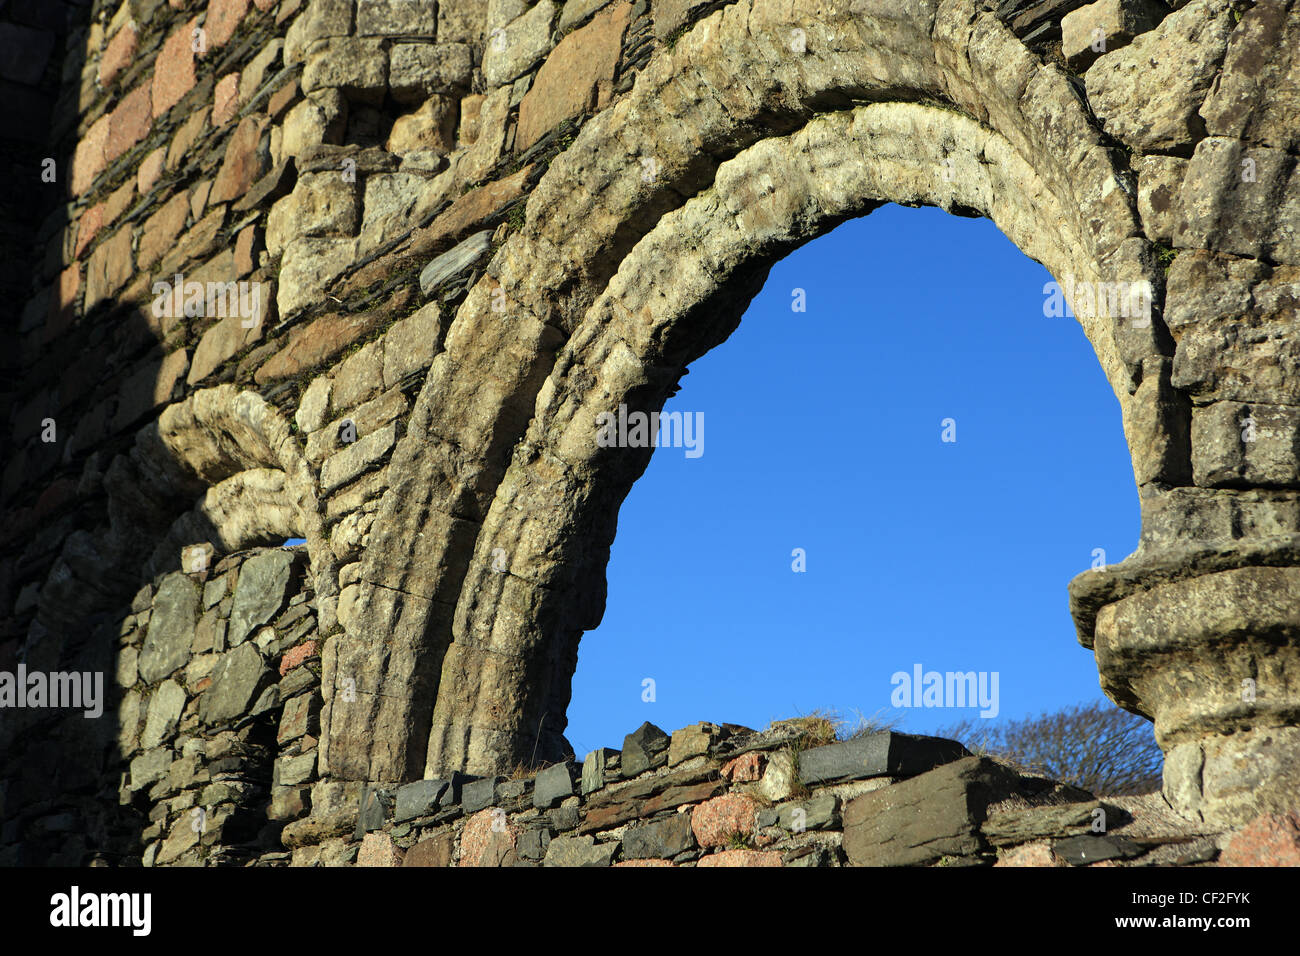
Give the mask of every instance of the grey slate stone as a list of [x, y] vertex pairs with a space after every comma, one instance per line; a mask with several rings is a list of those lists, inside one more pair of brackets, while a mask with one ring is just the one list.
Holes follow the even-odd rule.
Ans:
[[600, 748], [588, 754], [582, 765], [581, 794], [585, 796], [602, 788], [608, 763], [610, 757], [617, 755], [617, 751], [606, 748]]
[[556, 831], [565, 832], [576, 829], [581, 821], [579, 809], [575, 806], [559, 807], [552, 810], [547, 815], [551, 825]]
[[319, 682], [319, 677], [304, 665], [295, 668], [287, 673], [278, 685], [280, 699], [284, 701], [316, 686]]
[[621, 772], [625, 778], [633, 777], [649, 769], [659, 763], [667, 763], [667, 754], [671, 741], [670, 736], [661, 729], [646, 721], [635, 731], [625, 737], [621, 758]]
[[484, 230], [467, 238], [452, 249], [431, 261], [422, 271], [420, 275], [421, 292], [426, 296], [431, 295], [442, 284], [465, 273], [477, 263], [490, 249], [493, 230]]
[[515, 780], [506, 780], [498, 784], [496, 791], [496, 797], [497, 805], [505, 808], [509, 812], [516, 812], [525, 808], [530, 802], [529, 798], [530, 792], [533, 788], [533, 781], [529, 779], [519, 779]]
[[277, 684], [271, 684], [262, 691], [257, 700], [249, 710], [249, 716], [255, 716], [277, 708], [280, 704], [279, 689]]
[[805, 868], [817, 868], [829, 865], [830, 852], [824, 847], [816, 845], [809, 845], [797, 849], [783, 856], [783, 863], [784, 867]]
[[138, 660], [139, 675], [147, 683], [153, 683], [169, 675], [188, 661], [197, 617], [200, 596], [197, 588], [183, 572], [175, 572], [165, 577], [154, 599], [147, 632]]
[[444, 779], [428, 779], [414, 782], [397, 788], [395, 822], [400, 823], [429, 813], [439, 805], [439, 800], [449, 788], [449, 781]]
[[696, 844], [692, 830], [690, 813], [676, 813], [644, 826], [629, 827], [623, 837], [623, 854], [625, 859], [646, 859], [659, 858], [666, 859], [695, 848]]
[[522, 860], [539, 861], [543, 859], [551, 842], [552, 838], [550, 830], [546, 828], [534, 828], [525, 830], [519, 837], [516, 846], [516, 853]]
[[465, 814], [471, 814], [494, 805], [498, 785], [507, 779], [499, 775], [474, 781], [466, 782], [461, 788], [461, 803]]
[[618, 849], [618, 844], [613, 842], [597, 844], [592, 836], [582, 836], [572, 837], [563, 836], [552, 839], [548, 847], [543, 864], [548, 867], [607, 867], [612, 865], [613, 858]]
[[233, 647], [242, 643], [254, 629], [268, 622], [283, 608], [291, 577], [294, 554], [284, 550], [272, 550], [256, 555], [244, 562], [237, 579], [227, 635], [227, 645]]
[[1041, 839], [1063, 839], [1069, 837], [1091, 835], [1095, 810], [1100, 809], [1106, 814], [1102, 818], [1111, 826], [1123, 821], [1124, 815], [1118, 808], [1095, 801], [1034, 807], [1005, 811], [991, 815], [981, 828], [985, 837], [993, 846], [1012, 846]]
[[548, 809], [575, 793], [575, 764], [571, 761], [565, 761], [547, 768], [538, 773], [535, 779], [535, 787], [533, 795], [533, 806], [538, 809]]
[[314, 775], [317, 755], [315, 750], [295, 756], [279, 758], [275, 763], [273, 780], [274, 786], [293, 786], [305, 783], [312, 779]]
[[165, 748], [147, 751], [132, 760], [130, 766], [130, 777], [129, 790], [136, 791], [166, 777], [172, 761], [171, 752]]
[[145, 728], [141, 737], [141, 747], [146, 750], [158, 747], [175, 729], [187, 700], [185, 692], [175, 681], [167, 680], [160, 684], [150, 699], [147, 714]]
[[439, 806], [445, 810], [461, 804], [464, 786], [477, 778], [455, 771], [446, 778], [448, 785], [439, 800]]
[[936, 767], [970, 755], [964, 746], [957, 742], [941, 738], [903, 734], [886, 731], [801, 752], [799, 756], [799, 777], [805, 785], [834, 783], [880, 776], [909, 777], [926, 772]]
[[1052, 847], [1054, 853], [1072, 865], [1080, 866], [1112, 859], [1126, 859], [1141, 855], [1146, 850], [1132, 842], [1122, 838], [1091, 835], [1080, 835], [1055, 842]]
[[967, 757], [850, 800], [844, 808], [842, 847], [852, 866], [903, 866], [926, 865], [947, 857], [989, 857], [992, 851], [978, 830], [990, 805], [1025, 793], [1027, 781], [1007, 768], [985, 757]]
[[244, 714], [255, 700], [260, 689], [272, 678], [273, 673], [254, 644], [246, 643], [223, 655], [211, 673], [212, 685], [203, 693], [200, 704], [200, 719], [208, 725], [231, 720]]
[[394, 798], [391, 792], [366, 786], [361, 795], [360, 809], [354, 834], [355, 839], [361, 839], [366, 832], [382, 829], [389, 817], [394, 803]]
[[[759, 827], [778, 826], [795, 833], [801, 823], [803, 830], [821, 830], [835, 827], [839, 821], [838, 809], [839, 799], [833, 794], [821, 794], [809, 800], [786, 804], [772, 809], [761, 811], [758, 818]], [[802, 810], [802, 820], [798, 812]]]

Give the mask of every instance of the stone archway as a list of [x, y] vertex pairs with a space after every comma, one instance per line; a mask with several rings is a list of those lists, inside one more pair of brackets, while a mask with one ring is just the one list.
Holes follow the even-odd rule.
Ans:
[[[1141, 236], [1130, 177], [1062, 71], [1030, 54], [996, 17], [967, 3], [835, 4], [814, 20], [781, 4], [740, 3], [709, 16], [646, 67], [630, 95], [590, 121], [529, 196], [524, 227], [507, 241], [457, 314], [394, 456], [394, 472], [405, 475], [386, 496], [374, 528], [348, 633], [325, 663], [327, 685], [346, 673], [358, 691], [356, 701], [331, 701], [326, 763], [335, 774], [391, 781], [445, 769], [495, 770], [531, 755], [553, 758], [564, 751], [560, 732], [579, 634], [600, 620], [604, 568], [618, 504], [646, 461], [595, 450], [595, 416], [620, 404], [656, 411], [689, 361], [726, 337], [776, 257], [845, 219], [891, 199], [989, 215], [1031, 256], [1082, 281], [1161, 281], [1150, 243]], [[1085, 328], [1120, 402], [1139, 485], [1177, 482], [1187, 473], [1186, 402], [1170, 389], [1172, 343], [1158, 319], [1148, 324], [1089, 318]], [[509, 574], [490, 570], [495, 548], [511, 555]], [[740, 89], [723, 81], [737, 74], [754, 78]], [[509, 304], [504, 320], [492, 305], [503, 296]], [[803, 49], [789, 46], [798, 29]]]
[[[201, 13], [155, 4], [98, 22], [73, 44], [53, 127], [61, 160], [46, 222], [30, 225], [34, 290], [18, 325], [24, 376], [12, 398], [15, 442], [2, 489], [16, 502], [0, 579], [13, 613], [0, 622], [0, 656], [64, 654], [85, 638], [84, 620], [118, 613], [138, 574], [171, 564], [177, 546], [206, 536], [228, 548], [289, 532], [307, 537], [323, 644], [319, 796], [302, 837], [331, 832], [364, 783], [387, 785], [457, 770], [481, 773], [567, 754], [562, 725], [578, 638], [602, 617], [606, 560], [620, 502], [647, 463], [641, 450], [597, 448], [597, 418], [620, 405], [657, 411], [690, 361], [726, 338], [775, 259], [845, 219], [892, 200], [988, 217], [1067, 287], [1149, 283], [1153, 310], [1142, 322], [1073, 304], [1120, 405], [1142, 510], [1142, 541], [1133, 556], [1070, 583], [1070, 610], [1113, 701], [1152, 718], [1166, 759], [1165, 793], [1178, 809], [1231, 825], [1261, 811], [1291, 808], [1300, 780], [1300, 624], [1293, 599], [1300, 549], [1300, 354], [1294, 332], [1300, 285], [1296, 57], [1300, 0], [1168, 0], [1108, 3], [957, 0], [629, 0], [403, 3], [309, 0], [301, 4], [222, 4], [205, 53], [190, 44]], [[149, 306], [153, 282], [182, 273], [217, 284], [268, 283], [267, 323], [250, 328], [226, 314], [158, 315]], [[1089, 42], [1095, 26], [1112, 45], [1103, 56]]]

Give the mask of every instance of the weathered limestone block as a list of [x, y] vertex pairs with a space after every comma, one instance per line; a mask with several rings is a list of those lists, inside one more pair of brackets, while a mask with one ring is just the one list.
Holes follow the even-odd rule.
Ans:
[[344, 450], [326, 460], [321, 468], [321, 491], [327, 495], [374, 466], [392, 449], [396, 439], [396, 424], [390, 424], [359, 439]]
[[1192, 422], [1193, 465], [1197, 485], [1204, 487], [1245, 486], [1253, 487], [1300, 486], [1300, 407], [1220, 401], [1195, 410]]
[[1300, 25], [1294, 0], [1278, 0], [1278, 2], [1256, 3], [1242, 13], [1240, 23], [1233, 32], [1221, 75], [1201, 109], [1209, 135], [1243, 139], [1248, 143], [1296, 152], [1300, 149], [1300, 125], [1294, 121], [1300, 110], [1300, 52]]
[[1293, 266], [1275, 268], [1253, 259], [1240, 259], [1197, 250], [1178, 254], [1168, 275], [1165, 321], [1178, 340], [1172, 384], [1201, 398], [1292, 405], [1300, 404], [1300, 342], [1288, 332], [1300, 292], [1300, 268]]
[[330, 532], [330, 549], [339, 560], [352, 560], [359, 556], [366, 534], [374, 520], [373, 514], [353, 513], [345, 516]]
[[1157, 26], [1169, 10], [1156, 0], [1097, 0], [1065, 15], [1061, 22], [1062, 50], [1068, 65], [1075, 70], [1086, 70], [1103, 54], [1111, 52], [1127, 45], [1137, 36]]
[[[409, 406], [399, 387], [393, 387], [375, 398], [347, 412], [346, 416], [337, 418], [310, 435], [307, 442], [306, 457], [310, 463], [319, 464], [332, 454], [351, 445], [352, 432], [357, 436], [367, 436], [406, 415]], [[334, 507], [335, 498], [331, 498], [328, 512], [332, 517], [360, 506], [365, 500], [378, 492], [371, 489], [345, 509]], [[383, 483], [379, 483], [379, 492], [387, 486]], [[352, 493], [350, 489], [343, 493], [344, 498]]]
[[313, 432], [322, 427], [329, 416], [330, 408], [330, 398], [332, 391], [332, 379], [326, 376], [321, 376], [312, 380], [304, 393], [294, 419], [303, 432]]
[[1097, 614], [1095, 648], [1104, 691], [1121, 705], [1146, 711], [1154, 719], [1157, 739], [1166, 754], [1165, 793], [1176, 808], [1215, 824], [1238, 825], [1263, 810], [1282, 809], [1294, 801], [1300, 733], [1288, 723], [1300, 697], [1300, 614], [1293, 597], [1300, 585], [1300, 567], [1241, 567], [1159, 585], [1103, 607]]
[[307, 48], [318, 40], [329, 37], [347, 37], [352, 26], [355, 0], [309, 0], [305, 11], [294, 20], [286, 35], [284, 49], [284, 62], [287, 67], [305, 60]]
[[289, 112], [284, 122], [280, 153], [281, 160], [302, 155], [310, 149], [322, 143], [336, 143], [341, 141], [347, 121], [347, 105], [342, 93], [337, 89], [326, 87], [297, 103]]
[[337, 88], [350, 99], [375, 105], [381, 104], [387, 89], [388, 57], [380, 40], [351, 37], [336, 37], [316, 42], [310, 47], [301, 80], [302, 91], [307, 94], [326, 88]]
[[[408, 230], [413, 216], [413, 210], [427, 181], [424, 176], [406, 172], [373, 174], [366, 177], [364, 200], [364, 213], [361, 226], [361, 251], [375, 248]], [[396, 145], [390, 140], [389, 147]]]
[[458, 105], [456, 100], [448, 96], [435, 94], [428, 97], [418, 110], [398, 118], [393, 125], [386, 147], [389, 152], [401, 156], [417, 152], [429, 152], [448, 153], [454, 148]]
[[361, 198], [359, 185], [345, 176], [343, 169], [332, 172], [306, 173], [300, 176], [292, 193], [277, 202], [272, 208], [267, 220], [266, 250], [272, 255], [280, 255], [292, 240], [304, 237], [337, 237], [355, 235], [360, 221]]
[[[358, 243], [357, 239], [302, 238], [288, 242], [283, 255], [277, 293], [277, 309], [283, 318], [291, 317], [320, 302], [327, 287], [354, 262]], [[264, 367], [258, 371], [259, 381], [268, 380], [275, 372]]]
[[468, 88], [472, 74], [471, 48], [463, 43], [416, 44], [401, 43], [393, 46], [390, 52], [389, 85], [393, 98], [400, 103], [419, 103], [436, 93], [445, 93]]
[[1187, 168], [1187, 161], [1179, 158], [1157, 155], [1140, 157], [1133, 164], [1138, 176], [1138, 207], [1145, 234], [1154, 242], [1172, 246], [1180, 214], [1179, 204], [1182, 184]]
[[440, 306], [431, 302], [409, 317], [393, 324], [385, 338], [386, 346], [384, 355], [383, 384], [385, 388], [393, 388], [410, 374], [431, 364], [440, 346], [443, 329]]
[[314, 750], [300, 755], [279, 758], [274, 764], [274, 785], [289, 787], [296, 786], [310, 781], [315, 775], [315, 768], [317, 755]]
[[459, 0], [455, 3], [439, 3], [437, 36], [440, 42], [451, 43], [465, 43], [472, 49], [475, 62], [480, 62], [487, 25], [488, 0]]
[[331, 402], [334, 409], [339, 412], [346, 412], [375, 397], [383, 389], [382, 372], [384, 361], [384, 339], [367, 344], [340, 364], [335, 374]]
[[1187, 170], [1181, 197], [1182, 215], [1174, 242], [1180, 248], [1211, 250], [1229, 254], [1300, 265], [1300, 188], [1295, 187], [1300, 180], [1293, 155], [1275, 148], [1250, 146], [1234, 139], [1208, 137], [1198, 143]]
[[1223, 61], [1234, 25], [1232, 0], [1195, 0], [1167, 17], [1159, 25], [1120, 50], [1104, 54], [1088, 69], [1086, 80], [1089, 102], [1108, 132], [1133, 147], [1142, 151], [1187, 150], [1206, 133], [1199, 111]]
[[537, 4], [506, 26], [493, 31], [487, 39], [482, 66], [484, 78], [490, 88], [509, 83], [536, 65], [552, 49], [551, 32], [558, 6], [551, 0], [540, 0]]
[[[686, 21], [688, 16], [696, 9], [708, 6], [713, 0], [652, 0], [652, 13], [655, 36], [662, 41], [666, 40], [676, 32]], [[590, 0], [584, 0], [579, 6], [591, 6]], [[573, 6], [573, 0], [568, 5]]]
[[528, 10], [530, 4], [529, 0], [486, 0], [485, 19], [485, 24], [489, 33], [508, 25]]
[[476, 122], [477, 135], [472, 145], [461, 157], [457, 169], [464, 182], [478, 182], [483, 180], [502, 155], [506, 133], [506, 120], [509, 113], [510, 89], [503, 87], [492, 92], [486, 96], [480, 106]]
[[448, 1], [438, 3], [421, 0], [356, 0], [356, 33], [360, 36], [435, 36], [437, 28], [437, 7]]

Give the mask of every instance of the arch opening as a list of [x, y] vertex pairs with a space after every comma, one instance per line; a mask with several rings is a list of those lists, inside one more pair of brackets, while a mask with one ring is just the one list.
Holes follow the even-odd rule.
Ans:
[[610, 730], [648, 720], [670, 729], [702, 718], [766, 726], [766, 721], [827, 708], [841, 713], [891, 711], [906, 731], [929, 732], [982, 709], [893, 709], [891, 676], [921, 663], [928, 670], [999, 674], [1000, 703], [988, 717], [1021, 715], [1100, 696], [1094, 663], [1079, 649], [1064, 598], [1066, 582], [1103, 552], [1117, 561], [1138, 543], [1138, 508], [1127, 451], [1099, 369], [1074, 319], [1044, 316], [1046, 270], [1025, 257], [988, 222], [889, 205], [808, 242], [776, 264], [729, 340], [692, 364], [664, 411], [703, 417], [704, 453], [693, 459], [685, 446], [659, 447], [621, 507], [608, 570], [609, 596], [602, 621], [581, 642], [566, 735], [579, 756], [605, 744]]
[[[1027, 255], [1057, 272], [1096, 277], [1104, 270], [1091, 256], [1092, 242], [1072, 233], [1063, 203], [1005, 139], [958, 112], [914, 103], [877, 103], [815, 117], [792, 135], [763, 139], [719, 166], [713, 185], [663, 217], [630, 251], [561, 353], [538, 395], [532, 421], [480, 530], [446, 649], [425, 770], [464, 763], [475, 771], [542, 753], [547, 760], [570, 753], [560, 730], [580, 635], [598, 625], [604, 604], [604, 572], [618, 505], [649, 460], [641, 449], [599, 448], [595, 423], [621, 406], [648, 414], [660, 411], [686, 366], [730, 335], [773, 264], [794, 248], [889, 200], [987, 216]], [[1129, 322], [1085, 313], [1080, 320], [1120, 405], [1130, 449], [1141, 448], [1133, 463], [1139, 485], [1154, 475], [1148, 446], [1134, 443], [1134, 427], [1160, 432], [1163, 422], [1134, 418], [1135, 386], [1123, 355]], [[524, 542], [530, 552], [505, 575], [494, 571], [492, 558]], [[527, 701], [503, 731], [489, 701], [504, 698]], [[518, 665], [498, 666], [499, 657], [517, 659]], [[509, 738], [509, 757], [497, 750]]]

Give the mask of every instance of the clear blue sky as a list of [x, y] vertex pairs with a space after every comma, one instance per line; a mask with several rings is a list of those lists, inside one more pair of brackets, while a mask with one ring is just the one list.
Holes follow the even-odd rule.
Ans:
[[[704, 455], [689, 460], [680, 448], [659, 448], [620, 512], [603, 623], [583, 637], [566, 734], [580, 758], [597, 746], [621, 747], [623, 736], [647, 720], [668, 731], [703, 719], [764, 727], [769, 721], [824, 709], [901, 717], [903, 730], [925, 733], [978, 714], [978, 709], [892, 709], [890, 676], [920, 663], [926, 670], [999, 672], [1000, 720], [1103, 698], [1092, 655], [1078, 645], [1068, 609], [1067, 581], [1091, 566], [1095, 547], [1115, 564], [1137, 547], [1138, 501], [1116, 400], [1076, 319], [1043, 316], [1045, 269], [1024, 256], [991, 222], [890, 205], [806, 245], [776, 265], [733, 337], [694, 364], [666, 410], [705, 413]], [[940, 441], [944, 418], [956, 419], [956, 443]], [[791, 311], [794, 288], [806, 289], [807, 312]], [[807, 572], [791, 571], [794, 548], [806, 549]], [[655, 702], [642, 701], [645, 678], [655, 680]]]

